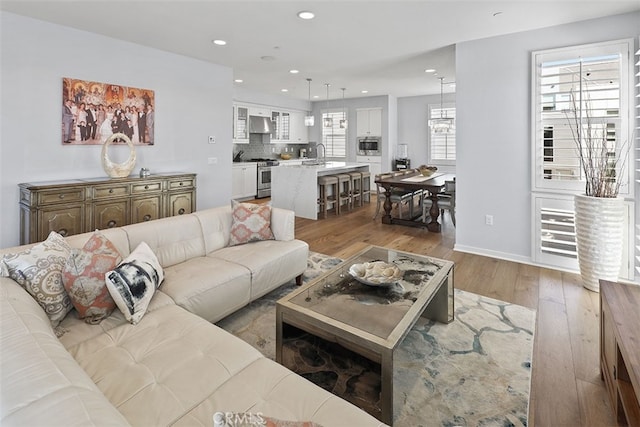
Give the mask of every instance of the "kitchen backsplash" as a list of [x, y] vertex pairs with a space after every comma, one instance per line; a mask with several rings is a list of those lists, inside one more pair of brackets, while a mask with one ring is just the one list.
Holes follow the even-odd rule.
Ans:
[[291, 154], [292, 158], [299, 158], [299, 150], [308, 148], [308, 145], [294, 144], [265, 144], [261, 141], [252, 141], [248, 144], [233, 144], [233, 155], [235, 156], [239, 151], [243, 151], [241, 158], [243, 160], [248, 160], [254, 158], [271, 158], [278, 159], [281, 153]]

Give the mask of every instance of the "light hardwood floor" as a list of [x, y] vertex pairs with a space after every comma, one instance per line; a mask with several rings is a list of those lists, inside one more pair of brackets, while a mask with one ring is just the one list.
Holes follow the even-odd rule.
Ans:
[[454, 251], [455, 229], [448, 214], [444, 214], [443, 232], [439, 234], [429, 232], [423, 229], [381, 224], [380, 216], [374, 222], [375, 201], [374, 197], [372, 203], [337, 217], [333, 215], [317, 221], [296, 218], [296, 237], [309, 243], [311, 250], [342, 258], [347, 257], [369, 244], [378, 245], [455, 261], [455, 286], [459, 289], [537, 309], [537, 317], [533, 357], [529, 426], [615, 426], [604, 384], [600, 377], [599, 364], [599, 295], [582, 288], [580, 276], [538, 267]]

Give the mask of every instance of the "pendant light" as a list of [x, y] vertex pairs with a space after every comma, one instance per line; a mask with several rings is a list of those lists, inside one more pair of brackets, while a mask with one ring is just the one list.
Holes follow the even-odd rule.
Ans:
[[454, 123], [454, 119], [446, 117], [443, 107], [443, 83], [444, 77], [439, 77], [441, 90], [440, 93], [440, 118], [437, 118], [429, 120], [429, 125], [434, 133], [449, 133], [453, 128]]
[[326, 105], [327, 109], [327, 115], [328, 116], [323, 119], [323, 123], [324, 127], [332, 127], [333, 123], [332, 119], [329, 115], [329, 88], [330, 84], [329, 83], [325, 83], [327, 96], [327, 101]]
[[347, 127], [347, 122], [345, 105], [344, 100], [345, 92], [346, 88], [341, 88], [342, 92], [342, 102], [343, 118], [340, 120], [339, 125], [341, 129], [346, 129]]
[[[314, 126], [314, 115], [310, 114], [311, 115], [306, 115], [304, 119], [304, 123], [306, 127], [310, 127]], [[308, 86], [308, 95], [309, 105], [311, 109], [311, 83], [312, 79], [311, 78], [307, 78]]]

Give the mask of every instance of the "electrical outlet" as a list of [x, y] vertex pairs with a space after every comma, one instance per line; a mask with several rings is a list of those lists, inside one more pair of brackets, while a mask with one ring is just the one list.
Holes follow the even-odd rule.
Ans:
[[211, 144], [215, 144], [216, 140], [215, 142], [215, 136], [209, 136], [208, 139], [208, 143]]
[[493, 215], [486, 215], [485, 218], [485, 224], [491, 226], [495, 225], [494, 224], [494, 219]]
[[206, 160], [208, 160], [208, 164], [210, 165], [217, 164], [218, 162], [218, 161], [217, 157], [210, 157]]

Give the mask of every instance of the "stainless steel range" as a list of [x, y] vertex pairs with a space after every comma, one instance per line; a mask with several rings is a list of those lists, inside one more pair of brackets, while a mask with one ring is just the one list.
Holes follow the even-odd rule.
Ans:
[[279, 161], [272, 159], [265, 159], [260, 158], [256, 159], [251, 159], [252, 162], [257, 162], [257, 194], [256, 198], [261, 198], [270, 197], [271, 193], [271, 168], [279, 165]]

